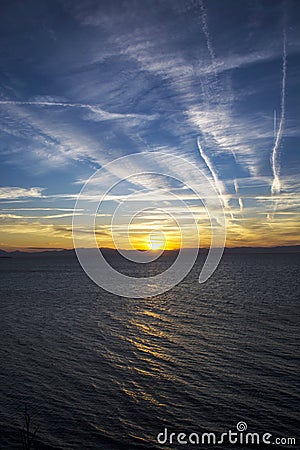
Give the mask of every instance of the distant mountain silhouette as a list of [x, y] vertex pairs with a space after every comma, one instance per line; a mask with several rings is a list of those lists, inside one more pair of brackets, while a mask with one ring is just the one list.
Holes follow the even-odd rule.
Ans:
[[[225, 248], [224, 253], [227, 254], [236, 254], [269, 253], [273, 254], [276, 253], [300, 253], [300, 245], [296, 245], [294, 246], [287, 246], [265, 247], [245, 247]], [[30, 251], [22, 251], [18, 250], [10, 252], [0, 249], [0, 258], [15, 258], [24, 257], [61, 256], [61, 257], [68, 256], [75, 256], [75, 249], [67, 249], [43, 250], [28, 252]], [[103, 255], [112, 256], [117, 253], [117, 250], [109, 248], [101, 248], [101, 251], [105, 254]], [[162, 253], [165, 255], [172, 255], [176, 254], [179, 250], [166, 250]], [[205, 254], [209, 249], [204, 248], [199, 251]], [[132, 253], [132, 251], [128, 250], [123, 253]], [[190, 249], [185, 249], [184, 251], [188, 252]]]

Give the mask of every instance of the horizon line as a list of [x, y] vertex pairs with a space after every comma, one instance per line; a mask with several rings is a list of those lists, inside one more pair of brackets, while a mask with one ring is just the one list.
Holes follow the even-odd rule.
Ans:
[[[76, 251], [76, 249], [74, 248], [52, 247], [54, 248], [44, 247], [46, 248], [40, 247], [37, 248], [33, 247], [27, 247], [19, 249], [17, 248], [13, 250], [5, 250], [0, 247], [0, 251], [8, 254], [13, 253], [26, 253], [33, 254], [49, 252], [54, 252], [58, 253], [66, 251]], [[300, 251], [300, 243], [295, 245], [283, 245], [261, 246], [246, 246], [224, 247], [224, 251], [227, 250], [260, 250], [293, 249]], [[188, 251], [196, 249], [197, 247], [184, 247], [171, 249], [157, 250], [133, 249], [127, 249], [108, 247], [99, 247], [98, 250], [111, 251], [121, 251], [126, 252], [143, 251], [141, 252], [150, 251], [154, 253], [163, 251], [161, 253], [170, 252], [176, 252], [182, 250]], [[198, 250], [204, 250], [209, 251], [211, 247], [198, 247]], [[97, 247], [90, 247], [84, 248], [84, 247], [80, 249], [88, 250], [92, 250]], [[214, 249], [218, 249], [220, 247], [214, 247]]]

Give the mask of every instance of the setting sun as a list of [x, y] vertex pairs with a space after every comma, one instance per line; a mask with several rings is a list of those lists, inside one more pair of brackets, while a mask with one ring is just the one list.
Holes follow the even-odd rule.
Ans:
[[151, 233], [149, 237], [149, 243], [148, 241], [149, 250], [154, 250], [152, 251], [164, 249], [166, 245], [166, 241], [165, 237], [163, 233], [159, 231], [160, 232]]

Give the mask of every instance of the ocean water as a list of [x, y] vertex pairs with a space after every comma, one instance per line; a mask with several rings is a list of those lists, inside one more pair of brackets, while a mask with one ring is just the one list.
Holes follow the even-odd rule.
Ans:
[[[38, 427], [34, 449], [90, 450], [178, 448], [220, 448], [229, 449], [264, 448], [264, 446], [224, 443], [219, 445], [159, 444], [156, 436], [164, 431], [187, 434], [209, 432], [219, 434], [235, 429], [238, 422], [246, 422], [248, 432], [269, 433], [274, 437], [299, 437], [299, 341], [299, 280], [300, 256], [295, 254], [254, 254], [234, 255], [226, 254], [213, 276], [203, 286], [197, 283], [201, 257], [184, 282], [159, 297], [140, 299], [125, 299], [105, 292], [88, 279], [73, 256], [0, 259], [0, 331], [1, 353], [0, 384], [0, 450], [21, 449], [20, 432], [25, 404], [30, 414], [33, 428]], [[166, 256], [162, 262], [153, 263], [148, 272], [162, 270], [168, 263]], [[117, 261], [126, 270], [135, 274], [138, 269]], [[295, 445], [276, 445], [276, 448], [300, 448]]]

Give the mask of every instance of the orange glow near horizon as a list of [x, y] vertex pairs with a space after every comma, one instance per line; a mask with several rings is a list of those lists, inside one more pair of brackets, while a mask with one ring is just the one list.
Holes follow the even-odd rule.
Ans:
[[[37, 221], [32, 222], [23, 220], [19, 221], [10, 220], [0, 225], [0, 248], [7, 251], [21, 250], [26, 251], [37, 251], [43, 249], [73, 249], [72, 229], [70, 224], [56, 224]], [[277, 222], [273, 222], [271, 227], [265, 220], [264, 224], [256, 218], [244, 218], [243, 223], [236, 221], [227, 223], [227, 234], [226, 247], [266, 247], [299, 245], [299, 223], [296, 219], [284, 216], [279, 218]], [[154, 231], [147, 229], [147, 223], [145, 222], [135, 229], [130, 238], [133, 247], [138, 250], [159, 250], [163, 248], [167, 250], [174, 250], [181, 247], [180, 235], [176, 229], [165, 227]], [[98, 247], [115, 248], [110, 229], [103, 227], [97, 237]], [[203, 226], [199, 228], [200, 234], [200, 247], [209, 247], [211, 231], [208, 226]], [[118, 246], [125, 250], [130, 248], [121, 236], [125, 236], [125, 231], [121, 227], [116, 230], [120, 238]], [[191, 233], [190, 239], [185, 247], [190, 248], [199, 246], [197, 240]], [[90, 240], [90, 245], [85, 245], [87, 242], [86, 235], [83, 231], [82, 247], [93, 247], [94, 241]]]

